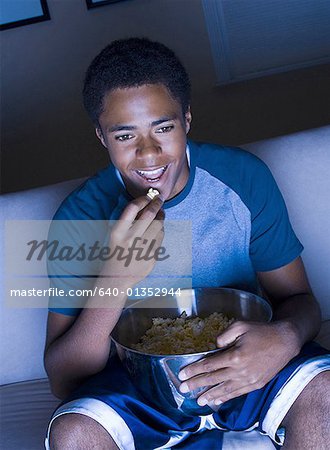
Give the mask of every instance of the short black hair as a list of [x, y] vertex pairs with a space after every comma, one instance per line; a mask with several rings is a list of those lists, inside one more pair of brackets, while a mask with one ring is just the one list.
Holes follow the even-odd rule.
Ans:
[[130, 38], [114, 41], [100, 52], [95, 58], [87, 70], [84, 83], [83, 94], [84, 105], [95, 126], [99, 126], [99, 118], [103, 110], [103, 101], [106, 94], [114, 89], [136, 87], [148, 84], [163, 84], [168, 90], [171, 96], [181, 104], [183, 114], [187, 113], [190, 103], [191, 87], [187, 72], [172, 50], [160, 43], [151, 41], [146, 38]]

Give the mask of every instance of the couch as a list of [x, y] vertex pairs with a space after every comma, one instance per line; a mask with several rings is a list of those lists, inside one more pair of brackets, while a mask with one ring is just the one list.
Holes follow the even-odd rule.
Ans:
[[[305, 247], [303, 258], [313, 290], [321, 305], [323, 324], [317, 340], [330, 349], [330, 176], [330, 126], [319, 128], [249, 144], [242, 147], [264, 160], [272, 171], [285, 198], [293, 227]], [[0, 448], [8, 450], [36, 450], [43, 449], [43, 442], [47, 422], [58, 401], [50, 392], [42, 358], [45, 336], [47, 309], [16, 309], [6, 306], [4, 300], [4, 270], [1, 270], [0, 321], [0, 345], [1, 367], [0, 371], [1, 397], [1, 425]], [[62, 200], [70, 192], [84, 180], [79, 179], [21, 192], [7, 194], [0, 197], [1, 229], [3, 233], [5, 220], [22, 219], [50, 219]], [[265, 450], [274, 448], [267, 437], [261, 436], [256, 432], [242, 433], [226, 433], [224, 449], [256, 449]], [[0, 265], [4, 268], [4, 240], [0, 244]]]

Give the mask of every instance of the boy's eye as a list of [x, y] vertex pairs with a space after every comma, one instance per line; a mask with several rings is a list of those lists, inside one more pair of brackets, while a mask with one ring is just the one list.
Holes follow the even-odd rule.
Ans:
[[127, 134], [123, 135], [115, 136], [115, 140], [121, 141], [125, 141], [130, 139], [134, 136], [130, 134]]
[[174, 125], [167, 125], [169, 126], [164, 126], [160, 128], [158, 128], [156, 132], [159, 133], [163, 133], [170, 132], [173, 128], [174, 130]]

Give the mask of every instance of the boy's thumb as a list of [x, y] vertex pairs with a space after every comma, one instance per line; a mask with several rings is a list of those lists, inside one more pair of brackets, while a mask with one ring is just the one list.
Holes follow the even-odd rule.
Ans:
[[217, 337], [217, 345], [220, 349], [221, 348], [227, 347], [233, 344], [244, 332], [238, 322], [236, 322], [230, 326], [222, 333]]

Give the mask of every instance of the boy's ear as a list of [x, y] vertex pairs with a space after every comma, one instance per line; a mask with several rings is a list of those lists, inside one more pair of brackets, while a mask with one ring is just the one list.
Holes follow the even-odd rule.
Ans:
[[190, 106], [189, 106], [186, 113], [185, 114], [185, 122], [186, 130], [186, 134], [188, 134], [188, 132], [189, 132], [192, 119], [191, 110], [190, 111]]
[[94, 129], [96, 130], [95, 131], [98, 138], [101, 142], [104, 147], [107, 148], [103, 135], [102, 130], [98, 127]]

